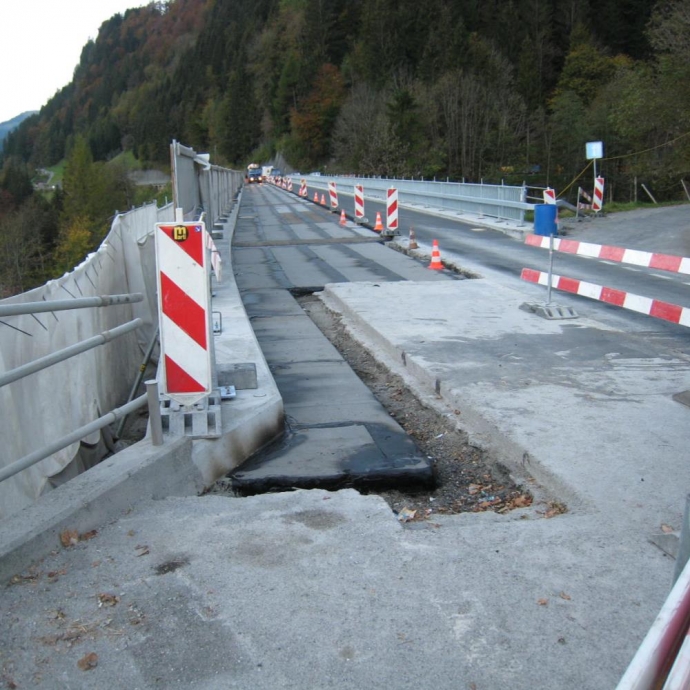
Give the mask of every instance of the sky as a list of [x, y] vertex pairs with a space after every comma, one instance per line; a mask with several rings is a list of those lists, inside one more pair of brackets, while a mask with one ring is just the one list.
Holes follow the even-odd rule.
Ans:
[[0, 40], [0, 124], [28, 110], [38, 110], [60, 89], [69, 83], [80, 58], [82, 48], [90, 38], [95, 39], [101, 24], [115, 14], [131, 7], [146, 5], [149, 1], [131, 0], [3, 0], [0, 16], [2, 23], [2, 36]]

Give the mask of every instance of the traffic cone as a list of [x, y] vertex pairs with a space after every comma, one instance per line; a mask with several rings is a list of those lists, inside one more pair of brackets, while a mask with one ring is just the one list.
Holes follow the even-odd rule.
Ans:
[[313, 202], [318, 204], [319, 203], [318, 192], [315, 191], [314, 195]]
[[340, 222], [338, 223], [342, 226], [344, 226], [347, 224], [347, 220], [346, 215], [344, 210], [345, 209], [341, 210]]
[[431, 261], [428, 268], [434, 270], [443, 270], [444, 267], [441, 261], [439, 248], [437, 240], [433, 240], [432, 246], [432, 250]]
[[326, 204], [325, 196], [326, 195], [322, 194], [321, 199], [321, 205], [325, 206]]
[[409, 238], [408, 249], [418, 249], [418, 245], [416, 241], [416, 236], [413, 227], [411, 227], [409, 233]]
[[375, 231], [379, 232], [383, 231], [383, 226], [380, 212], [377, 212], [376, 216], [376, 220], [374, 228]]

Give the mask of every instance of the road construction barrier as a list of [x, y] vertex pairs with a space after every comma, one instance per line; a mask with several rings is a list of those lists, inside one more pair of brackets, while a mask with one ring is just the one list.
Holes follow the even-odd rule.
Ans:
[[444, 267], [441, 261], [440, 255], [440, 251], [438, 241], [434, 239], [432, 243], [432, 250], [431, 261], [428, 268], [434, 270], [442, 270]]
[[[646, 297], [614, 288], [576, 279], [530, 269], [523, 268], [520, 276], [523, 280], [614, 305], [629, 310], [684, 326], [690, 326], [690, 309], [660, 300]], [[677, 273], [690, 273], [690, 259], [682, 257], [569, 240], [528, 235], [524, 241], [528, 245], [587, 257], [637, 265]]]
[[301, 181], [299, 190], [298, 195], [301, 197], [306, 198], [308, 194], [307, 186], [306, 184], [306, 180], [302, 179]]
[[[690, 274], [690, 258], [631, 249], [608, 245], [602, 245], [572, 240], [555, 238], [553, 250], [592, 258], [624, 263], [655, 269], [686, 274]], [[526, 236], [525, 243], [529, 245], [549, 249], [549, 238], [531, 234]]]
[[192, 405], [211, 393], [212, 381], [210, 346], [211, 340], [209, 310], [209, 290], [206, 263], [206, 228], [201, 221], [190, 222], [156, 223], [155, 239], [162, 370], [161, 392], [182, 405]]
[[604, 178], [600, 177], [596, 177], [595, 182], [594, 191], [592, 205], [592, 210], [596, 212], [600, 212], [603, 206], [604, 184]]
[[654, 622], [617, 686], [616, 690], [653, 690], [659, 688], [665, 690], [686, 690], [690, 685], [690, 639], [688, 635], [690, 623], [690, 564], [685, 565]]
[[556, 197], [555, 190], [549, 187], [543, 190], [543, 199], [545, 204], [556, 205]]
[[387, 225], [386, 223], [387, 230], [395, 232], [398, 230], [398, 191], [394, 188], [389, 188], [387, 192]]
[[358, 220], [364, 220], [364, 193], [362, 185], [354, 185], [354, 197], [355, 219]]
[[339, 205], [336, 184], [334, 181], [329, 181], [328, 186], [329, 196], [330, 202], [330, 206], [333, 210], [337, 209]]

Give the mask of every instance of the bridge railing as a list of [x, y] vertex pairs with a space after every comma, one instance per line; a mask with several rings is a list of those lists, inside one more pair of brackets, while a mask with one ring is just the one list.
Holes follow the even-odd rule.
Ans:
[[[31, 291], [0, 300], [0, 434], [3, 444], [0, 454], [0, 519], [34, 502], [40, 495], [92, 466], [117, 449], [116, 436], [108, 427], [146, 404], [147, 395], [135, 396], [144, 353], [155, 345], [158, 322], [154, 236], [156, 223], [174, 221], [177, 206], [192, 214], [204, 213], [209, 226], [230, 209], [244, 180], [242, 173], [211, 166], [206, 156], [172, 142], [174, 202], [160, 209], [150, 204], [116, 216], [104, 243], [74, 270]], [[112, 300], [108, 309], [92, 308]], [[151, 427], [152, 441], [157, 441]]]
[[464, 183], [386, 178], [369, 178], [346, 176], [300, 175], [290, 175], [294, 186], [298, 187], [301, 179], [305, 179], [311, 189], [327, 190], [329, 181], [336, 181], [339, 194], [353, 195], [353, 186], [363, 185], [365, 198], [385, 201], [388, 188], [395, 187], [398, 191], [400, 205], [419, 205], [436, 208], [457, 213], [468, 213], [480, 216], [487, 216], [520, 224], [524, 223], [524, 213], [534, 209], [534, 205], [526, 201], [526, 186], [511, 186], [507, 185]]

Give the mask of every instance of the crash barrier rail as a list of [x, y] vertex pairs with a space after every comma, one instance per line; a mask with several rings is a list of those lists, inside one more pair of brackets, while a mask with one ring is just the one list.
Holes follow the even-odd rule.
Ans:
[[[523, 280], [600, 301], [684, 326], [690, 326], [690, 309], [659, 300], [580, 280], [527, 268], [523, 268], [521, 274]], [[624, 263], [676, 273], [690, 273], [690, 259], [683, 257], [635, 250], [612, 246], [594, 244], [530, 234], [525, 239], [526, 244], [540, 248], [550, 249], [552, 241], [552, 250], [586, 257]]]
[[467, 213], [495, 218], [499, 221], [510, 221], [523, 225], [525, 211], [534, 210], [534, 204], [526, 202], [526, 186], [522, 186], [445, 182], [388, 178], [368, 178], [344, 176], [336, 176], [294, 175], [285, 176], [298, 188], [301, 179], [305, 179], [309, 188], [327, 192], [329, 181], [335, 181], [338, 186], [338, 191], [349, 196], [354, 196], [354, 186], [363, 185], [365, 198], [385, 202], [388, 188], [393, 187], [398, 190], [400, 205], [420, 205], [457, 213]]
[[[43, 448], [37, 450], [12, 463], [0, 468], [0, 482], [13, 476], [68, 446], [109, 425], [143, 406], [148, 400], [147, 393], [66, 435]], [[121, 325], [21, 366], [0, 375], [0, 387], [4, 386], [99, 346], [103, 345], [137, 329], [143, 324], [142, 319], [136, 318]], [[140, 302], [145, 298], [140, 292], [131, 294], [101, 296], [64, 300], [46, 301], [0, 305], [0, 317], [15, 316], [78, 309], [105, 307]], [[161, 434], [155, 434], [156, 438], [160, 438]], [[160, 425], [160, 414], [158, 420]]]
[[244, 181], [244, 176], [242, 172], [216, 166], [210, 163], [210, 155], [206, 153], [198, 153], [174, 140], [171, 145], [171, 160], [174, 208], [182, 208], [185, 220], [197, 219], [201, 208], [205, 212], [207, 223], [211, 227], [220, 220], [229, 209], [236, 197]]

